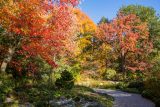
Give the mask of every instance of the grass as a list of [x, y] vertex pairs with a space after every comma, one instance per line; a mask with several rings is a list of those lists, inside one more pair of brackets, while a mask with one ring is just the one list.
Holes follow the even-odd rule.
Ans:
[[83, 79], [76, 82], [77, 85], [88, 86], [86, 87], [97, 88], [101, 88], [108, 89], [106, 88], [115, 89], [116, 85], [117, 87], [118, 82], [109, 81], [99, 80], [88, 78], [87, 79]]

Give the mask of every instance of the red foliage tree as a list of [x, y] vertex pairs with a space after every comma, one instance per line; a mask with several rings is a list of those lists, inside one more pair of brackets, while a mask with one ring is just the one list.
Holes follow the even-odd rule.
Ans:
[[109, 23], [103, 23], [98, 26], [97, 37], [102, 41], [107, 44], [111, 45], [112, 49], [112, 54], [116, 54], [118, 59], [119, 59], [119, 67], [121, 72], [125, 72], [126, 69], [134, 71], [139, 70], [143, 70], [145, 69], [147, 64], [145, 60], [144, 59], [145, 55], [151, 51], [152, 45], [149, 41], [149, 35], [148, 28], [146, 24], [147, 23], [142, 23], [141, 21], [136, 15], [132, 14], [128, 15], [118, 14], [117, 18], [116, 18], [112, 21]]
[[[45, 60], [48, 64], [53, 67], [57, 66], [53, 60], [53, 56], [64, 48], [66, 44], [67, 39], [70, 39], [72, 35], [69, 35], [72, 33], [73, 19], [73, 15], [70, 7], [71, 7], [72, 4], [74, 6], [78, 4], [78, 0], [24, 0], [20, 0], [22, 1], [17, 1], [13, 2], [9, 5], [5, 5], [0, 8], [0, 23], [2, 27], [6, 30], [6, 37], [13, 38], [12, 40], [14, 41], [9, 47], [8, 57], [3, 59], [4, 60], [1, 66], [1, 71], [5, 71], [6, 68], [8, 63], [12, 60], [12, 57], [15, 53], [23, 56], [23, 60], [25, 60], [29, 58], [37, 57], [38, 56]], [[17, 69], [19, 71], [21, 70], [21, 66], [22, 58], [21, 61], [16, 60], [12, 61], [12, 65], [14, 65]]]

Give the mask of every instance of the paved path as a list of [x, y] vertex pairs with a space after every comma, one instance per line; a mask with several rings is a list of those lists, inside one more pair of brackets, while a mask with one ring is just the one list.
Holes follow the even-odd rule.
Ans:
[[154, 103], [151, 102], [151, 101], [144, 98], [140, 95], [138, 94], [129, 93], [116, 90], [104, 89], [93, 89], [97, 92], [100, 93], [104, 94], [102, 93], [107, 94], [113, 96], [115, 99], [114, 103], [114, 107], [155, 107]]

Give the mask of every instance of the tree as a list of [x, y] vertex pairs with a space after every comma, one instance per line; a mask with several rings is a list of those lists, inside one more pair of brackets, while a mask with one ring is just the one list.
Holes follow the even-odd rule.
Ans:
[[86, 61], [88, 57], [90, 58], [92, 53], [93, 47], [93, 35], [95, 34], [96, 28], [96, 24], [84, 13], [79, 9], [75, 9], [74, 13], [75, 13], [77, 17], [77, 21], [79, 26], [80, 31], [79, 32], [77, 41], [79, 49], [79, 56], [80, 62], [84, 63], [82, 64], [86, 63]]
[[109, 20], [103, 16], [100, 20], [98, 24], [98, 25], [104, 23], [109, 23]]
[[[110, 67], [111, 67], [110, 61], [112, 64], [113, 66], [113, 62], [111, 62], [111, 58], [112, 58], [113, 60], [114, 56], [110, 57], [109, 53], [111, 49], [110, 45], [107, 45], [100, 40], [98, 38], [94, 37], [94, 50], [93, 54], [94, 56], [94, 60], [97, 66], [98, 66], [97, 69], [98, 67], [97, 71], [101, 71], [98, 73], [102, 74], [102, 70], [103, 72], [105, 68], [106, 69]], [[110, 21], [106, 18], [103, 16], [98, 23], [98, 25], [102, 24], [106, 24], [112, 22]]]
[[149, 35], [148, 28], [146, 23], [142, 23], [140, 19], [135, 15], [134, 14], [126, 15], [119, 13], [118, 15], [112, 22], [108, 23], [103, 23], [98, 26], [97, 34], [96, 37], [100, 39], [103, 42], [108, 45], [108, 44], [110, 45], [112, 49], [111, 50], [112, 55], [115, 54], [119, 60], [119, 68], [121, 72], [126, 72], [126, 68], [128, 70], [136, 71], [137, 70], [144, 70], [145, 65], [146, 67], [146, 63], [147, 62], [143, 61], [144, 54], [147, 55], [147, 53], [151, 51], [151, 43], [147, 40], [149, 40]]
[[[151, 65], [153, 66], [147, 71], [152, 71], [152, 73], [158, 72], [160, 71], [159, 62], [159, 58], [160, 52], [159, 54], [160, 48], [160, 19], [158, 14], [157, 16], [155, 9], [151, 7], [149, 7], [138, 5], [130, 5], [122, 7], [119, 11], [120, 12], [127, 15], [128, 14], [135, 14], [141, 19], [142, 23], [146, 22], [149, 29], [149, 40], [152, 42], [153, 46], [153, 50], [146, 58], [150, 64]], [[150, 72], [145, 72], [145, 76], [147, 74], [150, 74]], [[146, 77], [148, 77], [147, 75]]]
[[[1, 72], [5, 72], [7, 65], [12, 61], [12, 65], [16, 67], [18, 71], [21, 71], [21, 63], [24, 60], [36, 57], [39, 57], [46, 61], [47, 63], [53, 67], [57, 66], [53, 60], [54, 53], [55, 54], [61, 51], [66, 46], [66, 41], [70, 41], [67, 39], [70, 38], [70, 34], [72, 34], [73, 26], [73, 16], [72, 12], [69, 7], [70, 5], [74, 5], [75, 6], [78, 2], [78, 0], [53, 0], [55, 1], [48, 0], [42, 1], [44, 0], [26, 0], [14, 1], [10, 0], [9, 4], [3, 5], [0, 9], [0, 24], [3, 28], [5, 31], [3, 34], [5, 37], [10, 39], [13, 41], [9, 41], [8, 49], [8, 53], [6, 53], [6, 57], [3, 61], [1, 65]], [[18, 54], [22, 56], [23, 56], [23, 58], [14, 60], [12, 60], [12, 58], [14, 54]]]
[[143, 22], [141, 23], [146, 22], [149, 29], [149, 38], [153, 43], [153, 47], [155, 51], [158, 50], [156, 51], [160, 50], [160, 22], [159, 18], [156, 14], [156, 12], [153, 8], [149, 7], [147, 7], [139, 5], [127, 5], [129, 6], [124, 6], [121, 8], [120, 8], [119, 12], [120, 12], [127, 15], [129, 14], [133, 14], [137, 15], [141, 20]]

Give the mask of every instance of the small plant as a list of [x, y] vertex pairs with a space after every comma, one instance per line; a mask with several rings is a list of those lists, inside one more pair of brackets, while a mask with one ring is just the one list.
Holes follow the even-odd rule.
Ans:
[[116, 74], [116, 71], [113, 69], [106, 69], [104, 73], [103, 74], [103, 78], [105, 79], [109, 79], [109, 80], [114, 78]]
[[123, 82], [121, 82], [117, 84], [116, 88], [119, 89], [123, 89], [127, 88], [127, 84]]
[[57, 88], [65, 89], [69, 89], [73, 88], [74, 84], [74, 77], [73, 76], [69, 71], [65, 70], [61, 73], [61, 77], [60, 78], [56, 80], [55, 84]]

